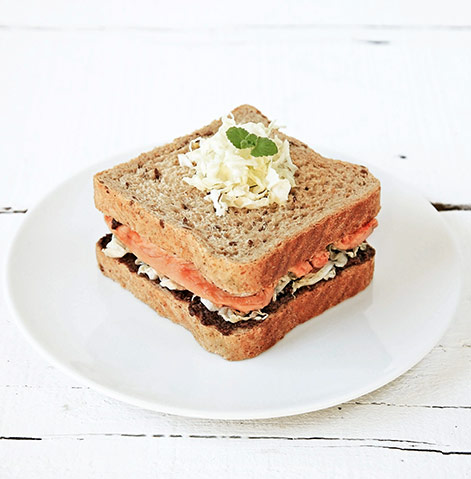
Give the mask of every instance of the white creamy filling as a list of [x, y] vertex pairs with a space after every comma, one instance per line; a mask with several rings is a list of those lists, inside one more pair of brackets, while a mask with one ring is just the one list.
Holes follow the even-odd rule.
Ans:
[[113, 234], [111, 240], [102, 251], [107, 256], [113, 258], [121, 258], [126, 255], [128, 251], [125, 245]]
[[[275, 287], [273, 301], [276, 301], [278, 295], [290, 284], [292, 284], [292, 293], [305, 286], [313, 285], [323, 280], [326, 281], [335, 277], [337, 269], [343, 268], [347, 263], [349, 258], [353, 258], [357, 256], [359, 250], [365, 250], [367, 246], [366, 241], [357, 247], [351, 250], [338, 250], [329, 245], [329, 260], [322, 268], [316, 271], [299, 278], [290, 273], [281, 278]], [[218, 307], [208, 300], [203, 298], [199, 298], [201, 302], [209, 311], [216, 312], [225, 320], [232, 323], [249, 320], [264, 320], [269, 315], [259, 310], [255, 310], [247, 314], [243, 315], [235, 311], [228, 307]], [[139, 267], [138, 274], [143, 275], [147, 275], [150, 280], [158, 280], [160, 286], [164, 287], [170, 290], [185, 290], [185, 288], [166, 277], [160, 277], [152, 267], [137, 258], [135, 262]], [[115, 235], [112, 235], [112, 239], [102, 251], [107, 256], [113, 258], [121, 258], [130, 251], [125, 246]]]
[[[140, 275], [147, 275], [149, 279], [154, 281], [158, 279], [159, 285], [171, 290], [184, 290], [185, 288], [167, 277], [158, 275], [154, 268], [137, 258], [134, 263], [139, 266], [137, 273]], [[102, 251], [107, 256], [113, 258], [121, 258], [130, 252], [122, 242], [113, 234], [112, 239]]]

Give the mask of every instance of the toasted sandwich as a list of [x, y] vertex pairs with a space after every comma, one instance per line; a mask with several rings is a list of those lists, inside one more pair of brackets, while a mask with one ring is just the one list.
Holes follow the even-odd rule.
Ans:
[[250, 105], [241, 105], [229, 114], [190, 134], [96, 175], [94, 179], [94, 204], [104, 215], [109, 232], [96, 243], [96, 254], [99, 267], [103, 274], [116, 281], [161, 315], [187, 328], [204, 348], [229, 360], [240, 360], [255, 357], [278, 342], [293, 328], [365, 289], [373, 278], [375, 251], [365, 240], [377, 225], [376, 217], [380, 208], [380, 182], [363, 166], [322, 157], [302, 142], [283, 133], [258, 110]]

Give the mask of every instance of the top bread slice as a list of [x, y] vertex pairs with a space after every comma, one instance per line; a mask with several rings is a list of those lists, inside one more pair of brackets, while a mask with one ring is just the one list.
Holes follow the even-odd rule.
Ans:
[[[222, 123], [219, 119], [187, 136], [177, 138], [171, 143], [158, 147], [127, 162], [96, 174], [94, 178], [95, 205], [103, 213], [128, 226], [153, 243], [178, 256], [194, 263], [204, 277], [219, 287], [235, 295], [250, 295], [274, 284], [295, 265], [310, 258], [333, 242], [353, 232], [376, 216], [380, 208], [380, 183], [366, 167], [323, 157], [303, 143], [276, 130], [278, 136], [289, 141], [292, 161], [298, 168], [295, 175], [296, 186], [290, 192], [286, 205], [271, 205], [260, 209], [230, 208], [223, 217], [216, 217], [212, 203], [206, 200], [204, 193], [184, 182], [183, 178], [190, 173], [188, 169], [179, 165], [178, 154], [187, 152], [190, 140], [214, 135]], [[253, 106], [242, 105], [232, 111], [237, 123], [261, 122], [268, 126], [269, 120]]]

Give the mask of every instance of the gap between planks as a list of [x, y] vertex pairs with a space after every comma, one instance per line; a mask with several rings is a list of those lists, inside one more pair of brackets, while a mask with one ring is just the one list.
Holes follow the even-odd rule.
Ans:
[[0, 214], [19, 214], [17, 213], [23, 214], [27, 212], [29, 210], [27, 209], [15, 209], [12, 207], [0, 207]]
[[445, 211], [471, 211], [471, 204], [454, 204], [435, 202], [430, 203], [432, 204], [436, 210], [440, 212]]
[[252, 436], [230, 435], [198, 435], [192, 434], [188, 435], [174, 434], [130, 434], [108, 433], [92, 433], [94, 434], [61, 435], [48, 435], [41, 437], [9, 436], [0, 436], [0, 440], [21, 441], [35, 441], [63, 439], [82, 440], [96, 438], [127, 438], [170, 439], [225, 440], [285, 441], [318, 443], [318, 447], [354, 447], [398, 450], [408, 452], [419, 452], [432, 453], [444, 455], [462, 455], [471, 456], [471, 450], [462, 450], [458, 451], [442, 449], [439, 445], [434, 443], [410, 440], [373, 438], [353, 438], [310, 436], [302, 437], [280, 436]]
[[[446, 211], [471, 211], [471, 204], [456, 204], [436, 202], [431, 202], [432, 206], [439, 212]], [[27, 213], [28, 209], [16, 209], [12, 207], [0, 207], [0, 214], [23, 214]]]

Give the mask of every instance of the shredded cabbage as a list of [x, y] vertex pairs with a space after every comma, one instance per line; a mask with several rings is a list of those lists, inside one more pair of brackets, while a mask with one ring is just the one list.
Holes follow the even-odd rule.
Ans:
[[223, 317], [224, 320], [234, 323], [241, 322], [239, 321], [254, 320], [261, 321], [267, 318], [268, 314], [258, 310], [251, 311], [250, 313], [245, 315], [241, 315], [237, 313], [231, 309], [227, 307], [223, 307], [218, 310], [218, 314]]
[[168, 289], [173, 290], [184, 290], [185, 288], [177, 283], [176, 283], [167, 277], [163, 276], [159, 276], [155, 269], [146, 263], [139, 259], [135, 259], [135, 264], [139, 266], [137, 273], [140, 275], [147, 275], [150, 280], [159, 280], [159, 285]]
[[280, 279], [275, 288], [273, 297], [273, 301], [276, 301], [277, 297], [288, 284], [292, 284], [292, 293], [303, 287], [315, 284], [323, 280], [333, 279], [336, 275], [337, 269], [343, 268], [347, 263], [349, 257], [354, 259], [357, 255], [359, 250], [365, 250], [367, 246], [366, 242], [363, 243], [351, 250], [340, 250], [336, 249], [331, 246], [328, 247], [329, 255], [329, 260], [322, 268], [314, 272], [308, 274], [300, 278], [295, 277], [289, 273]]
[[300, 279], [293, 282], [292, 292], [294, 293], [297, 290], [305, 286], [312, 285], [322, 280], [326, 280], [334, 278], [336, 275], [336, 271], [335, 266], [333, 262], [329, 260], [321, 269], [316, 272], [308, 274]]
[[264, 313], [259, 310], [252, 311], [248, 314], [243, 315], [236, 312], [228, 307], [218, 307], [208, 300], [203, 298], [199, 298], [201, 302], [209, 311], [216, 312], [225, 320], [232, 323], [236, 323], [240, 321], [249, 320], [251, 319], [260, 321], [265, 319], [269, 315], [266, 313]]
[[[367, 246], [365, 242], [351, 250], [338, 250], [330, 246], [328, 247], [329, 255], [329, 261], [320, 269], [314, 272], [299, 278], [290, 273], [284, 276], [280, 279], [275, 287], [274, 294], [272, 300], [276, 301], [279, 294], [291, 283], [293, 295], [301, 287], [312, 285], [324, 280], [326, 281], [335, 277], [338, 268], [340, 269], [344, 267], [348, 261], [348, 257], [353, 258], [357, 256], [359, 250], [365, 250]], [[269, 315], [259, 310], [254, 310], [248, 314], [242, 315], [228, 307], [218, 307], [208, 300], [203, 298], [199, 298], [203, 305], [210, 311], [216, 312], [225, 320], [234, 323], [245, 320], [252, 319], [262, 321]]]
[[126, 255], [128, 251], [125, 245], [113, 234], [111, 240], [102, 251], [107, 256], [113, 258], [121, 258]]
[[[300, 278], [296, 278], [293, 274], [289, 273], [281, 278], [275, 286], [274, 294], [272, 300], [276, 301], [278, 295], [290, 284], [292, 285], [292, 293], [305, 286], [312, 285], [323, 280], [328, 280], [335, 277], [337, 268], [343, 268], [348, 261], [348, 258], [355, 258], [360, 250], [364, 251], [367, 247], [367, 242], [363, 243], [351, 250], [338, 250], [331, 245], [328, 247], [329, 255], [329, 260], [322, 268], [314, 272], [308, 274]], [[217, 312], [223, 319], [232, 323], [251, 319], [261, 321], [265, 319], [269, 315], [260, 310], [256, 310], [244, 315], [237, 312], [226, 306], [220, 307], [215, 305], [210, 301], [200, 297], [201, 302], [208, 310]], [[185, 288], [166, 277], [159, 277], [157, 273], [152, 267], [137, 258], [134, 263], [139, 266], [138, 274], [145, 274], [152, 280], [159, 279], [159, 285], [171, 290], [184, 290]], [[124, 256], [128, 251], [114, 234], [111, 240], [103, 251], [108, 256], [116, 258]]]
[[[185, 288], [164, 276], [160, 277], [153, 267], [137, 258], [134, 263], [139, 267], [137, 273], [140, 275], [147, 275], [148, 278], [153, 281], [159, 279], [159, 284], [164, 287], [171, 290], [184, 290]], [[107, 256], [113, 258], [121, 258], [126, 255], [129, 251], [123, 243], [113, 234], [112, 239], [102, 251]]]
[[272, 300], [275, 301], [277, 300], [277, 296], [282, 292], [287, 285], [296, 279], [296, 276], [292, 274], [288, 273], [288, 274], [282, 277], [278, 282], [275, 287], [275, 288]]
[[137, 271], [139, 275], [147, 275], [150, 280], [155, 280], [159, 277], [157, 273], [154, 268], [153, 268], [149, 265], [138, 259], [135, 259], [135, 264], [139, 266], [138, 271]]
[[161, 277], [159, 278], [160, 282], [160, 286], [164, 287], [171, 290], [185, 290], [185, 288], [167, 277]]
[[[183, 180], [201, 191], [208, 193], [207, 200], [212, 202], [217, 216], [223, 216], [229, 207], [245, 208], [252, 209], [267, 206], [272, 203], [282, 204], [286, 202], [291, 188], [295, 186], [294, 172], [298, 169], [292, 162], [290, 155], [288, 140], [282, 140], [273, 133], [273, 123], [267, 127], [261, 123], [248, 123], [237, 125], [233, 117], [229, 116], [221, 119], [222, 125], [212, 137], [193, 140], [190, 144], [189, 152], [178, 156], [180, 165], [190, 168], [193, 174]], [[261, 137], [268, 137], [277, 145], [278, 151], [274, 156], [254, 157], [250, 154], [250, 148], [238, 149], [229, 140], [226, 135], [226, 131], [232, 126], [241, 126], [249, 132]]]

